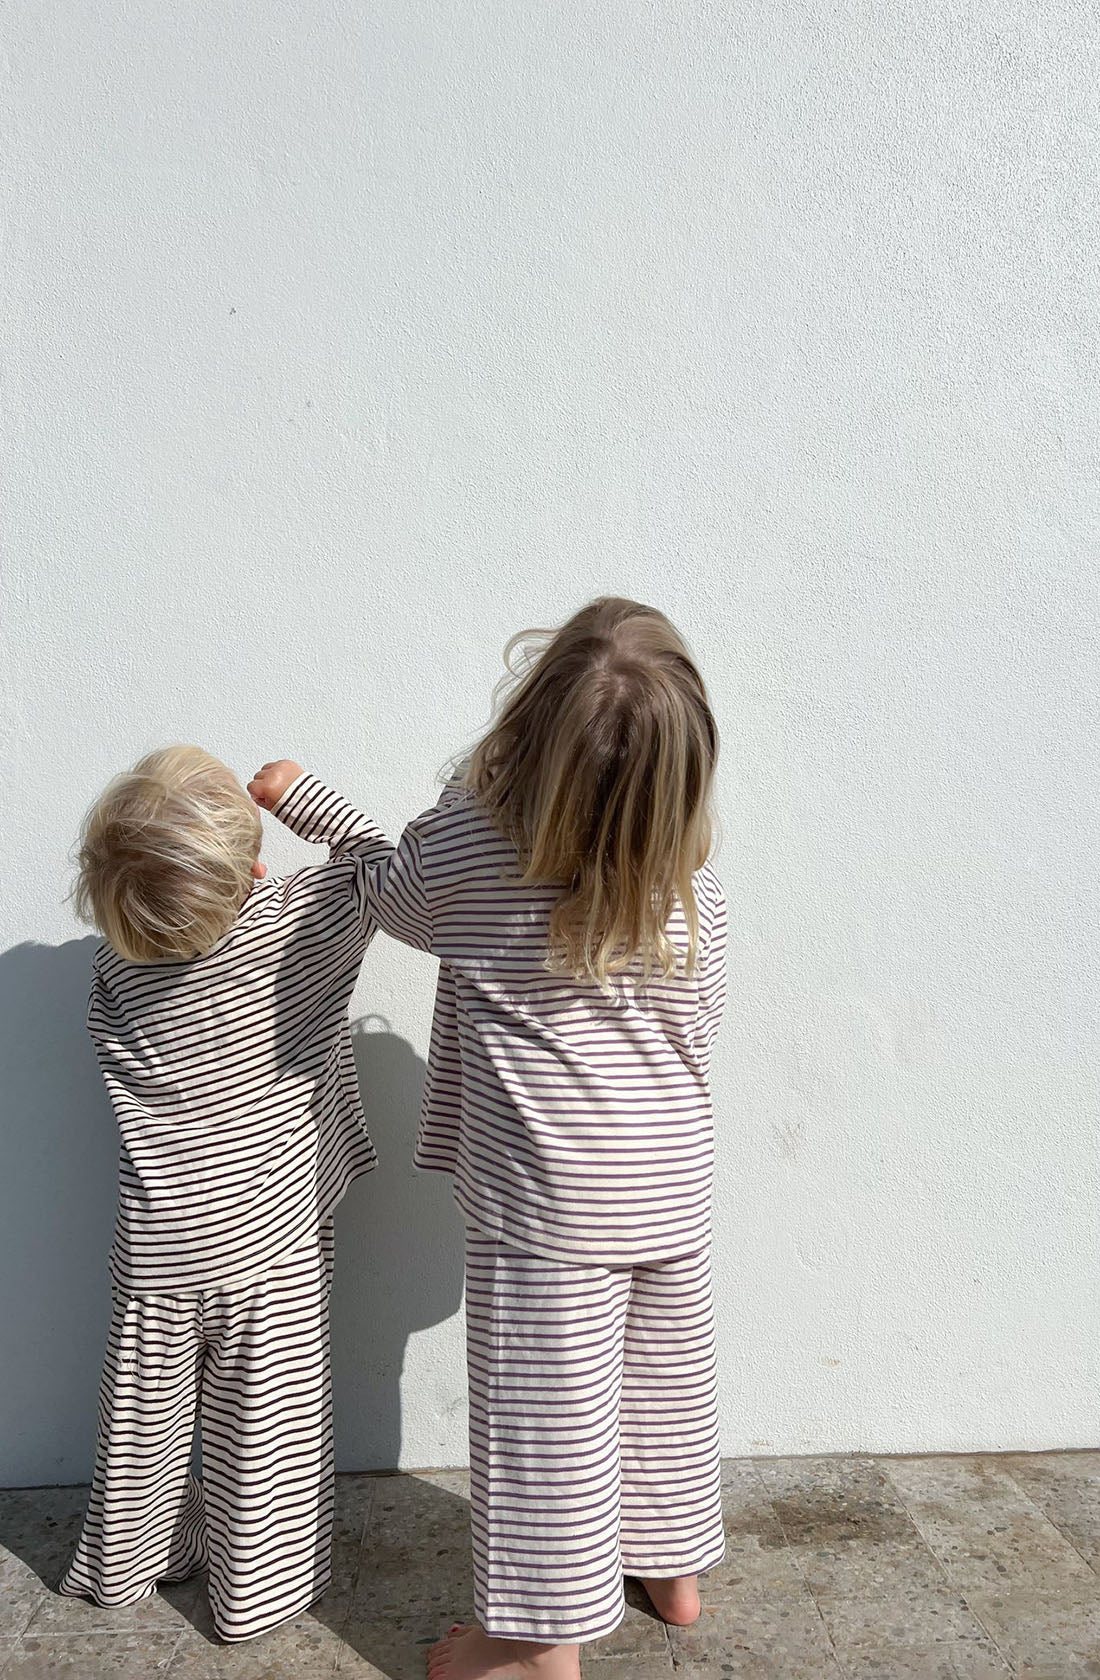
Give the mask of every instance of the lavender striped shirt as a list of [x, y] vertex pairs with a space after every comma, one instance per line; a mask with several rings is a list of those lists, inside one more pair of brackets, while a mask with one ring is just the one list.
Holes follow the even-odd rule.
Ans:
[[[724, 1002], [726, 917], [722, 888], [709, 864], [694, 879], [701, 926], [697, 973], [643, 983], [638, 973], [615, 977], [609, 992], [546, 971], [548, 920], [558, 891], [517, 885], [518, 857], [465, 791], [449, 789], [436, 806], [411, 822], [392, 856], [363, 863], [364, 912], [393, 937], [439, 957], [440, 969], [416, 1164], [454, 1173], [456, 1198], [466, 1215], [482, 1230], [517, 1248], [546, 1256], [625, 1265], [695, 1252], [708, 1243], [714, 1135], [708, 1083], [710, 1052]], [[675, 946], [686, 951], [687, 929], [679, 909], [669, 930]]]

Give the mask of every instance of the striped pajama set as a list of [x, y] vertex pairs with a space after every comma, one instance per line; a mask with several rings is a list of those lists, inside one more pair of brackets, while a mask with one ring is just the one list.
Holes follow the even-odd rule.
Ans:
[[[613, 978], [609, 991], [551, 974], [546, 967], [548, 923], [557, 890], [518, 885], [518, 858], [467, 793], [453, 788], [408, 827], [393, 855], [365, 867], [367, 911], [387, 933], [441, 960], [416, 1164], [451, 1173], [467, 1227], [467, 1306], [473, 1549], [476, 1607], [489, 1635], [555, 1643], [589, 1642], [611, 1631], [623, 1617], [623, 1573], [655, 1578], [691, 1575], [716, 1564], [723, 1553], [714, 1322], [709, 1251], [713, 1132], [708, 1086], [710, 1052], [724, 1002], [725, 903], [709, 865], [694, 877], [701, 938], [695, 975], [648, 980], [632, 972]], [[683, 953], [687, 925], [678, 910], [668, 933]]]
[[[303, 777], [279, 804], [278, 817], [304, 839], [329, 844], [329, 861], [254, 886], [233, 927], [206, 956], [187, 962], [132, 963], [105, 946], [96, 955], [88, 1022], [121, 1135], [119, 1209], [110, 1262], [113, 1304], [103, 1376], [94, 1478], [82, 1533], [59, 1590], [112, 1607], [151, 1595], [158, 1581], [185, 1578], [207, 1564], [213, 1621], [222, 1638], [241, 1641], [267, 1631], [317, 1598], [329, 1584], [333, 1486], [328, 1310], [332, 1270], [332, 1212], [351, 1180], [375, 1166], [356, 1078], [346, 1011], [367, 944], [376, 929], [365, 905], [366, 870], [393, 850], [374, 825], [315, 779]], [[189, 1474], [196, 1423], [202, 1440], [202, 1483]]]

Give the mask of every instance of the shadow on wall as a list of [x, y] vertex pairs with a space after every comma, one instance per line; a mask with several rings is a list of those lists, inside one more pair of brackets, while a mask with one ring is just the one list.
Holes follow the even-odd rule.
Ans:
[[117, 1134], [85, 1025], [92, 958], [100, 941], [90, 936], [54, 947], [25, 943], [0, 954], [0, 1124], [2, 1128], [0, 1186], [0, 1485], [63, 1483], [86, 1478], [93, 1458], [99, 1374], [109, 1311], [107, 1260], [116, 1203]]
[[[94, 1453], [99, 1379], [111, 1299], [107, 1266], [117, 1195], [117, 1133], [85, 1024], [92, 958], [100, 941], [89, 936], [57, 946], [22, 944], [0, 955], [0, 1449], [0, 1486], [17, 1487], [86, 1481]], [[409, 1334], [450, 1318], [462, 1304], [462, 1237], [448, 1178], [414, 1171], [411, 1161], [425, 1067], [410, 1046], [372, 1016], [354, 1028], [355, 1053], [368, 1124], [379, 1152], [380, 1168], [353, 1186], [337, 1213], [337, 1259], [333, 1301], [334, 1408], [338, 1459], [341, 1469], [394, 1468], [401, 1445], [401, 1375]], [[453, 1372], [454, 1390], [464, 1388], [463, 1371]]]
[[[410, 1334], [449, 1319], [461, 1307], [463, 1278], [463, 1232], [448, 1176], [414, 1170], [412, 1160], [425, 1067], [410, 1045], [390, 1031], [383, 1017], [371, 1015], [353, 1024], [353, 1046], [367, 1124], [379, 1155], [379, 1169], [353, 1184], [336, 1214], [336, 1263], [332, 1305], [334, 1411], [337, 1466], [344, 1470], [394, 1469], [399, 1461], [402, 1433], [400, 1381]], [[465, 1391], [465, 1367], [448, 1374], [456, 1391]]]

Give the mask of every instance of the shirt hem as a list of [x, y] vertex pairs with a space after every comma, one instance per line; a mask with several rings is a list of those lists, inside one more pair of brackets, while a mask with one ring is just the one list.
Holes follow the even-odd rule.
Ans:
[[318, 1204], [315, 1218], [297, 1228], [296, 1234], [274, 1253], [266, 1255], [257, 1265], [193, 1283], [160, 1280], [150, 1284], [128, 1280], [115, 1269], [115, 1250], [110, 1250], [107, 1267], [112, 1289], [126, 1298], [155, 1296], [196, 1297], [208, 1292], [247, 1288], [281, 1265], [329, 1219], [353, 1182], [375, 1170], [378, 1165], [377, 1156], [372, 1154], [371, 1158], [355, 1164], [340, 1178], [332, 1194]]
[[548, 1238], [535, 1227], [514, 1225], [493, 1208], [485, 1208], [466, 1192], [456, 1178], [454, 1189], [455, 1200], [467, 1221], [485, 1235], [507, 1247], [553, 1261], [593, 1265], [614, 1268], [648, 1264], [689, 1256], [710, 1250], [714, 1229], [710, 1220], [698, 1230], [664, 1243], [641, 1243], [636, 1246]]

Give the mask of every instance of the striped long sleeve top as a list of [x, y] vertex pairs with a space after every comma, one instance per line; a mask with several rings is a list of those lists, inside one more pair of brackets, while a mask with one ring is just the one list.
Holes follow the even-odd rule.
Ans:
[[[711, 1049], [724, 1002], [726, 914], [721, 886], [709, 864], [694, 877], [701, 939], [696, 973], [644, 982], [639, 972], [615, 977], [609, 992], [547, 971], [548, 921], [558, 890], [518, 885], [518, 855], [465, 792], [449, 789], [437, 805], [410, 824], [392, 856], [364, 865], [364, 911], [394, 937], [437, 956], [440, 966], [416, 1162], [454, 1174], [456, 1199], [471, 1222], [512, 1246], [547, 1256], [617, 1266], [698, 1251], [709, 1242], [713, 1129], [708, 1080]], [[687, 924], [679, 909], [668, 932], [682, 954], [687, 948]]]
[[109, 1268], [118, 1287], [131, 1293], [186, 1292], [245, 1283], [262, 1275], [315, 1230], [354, 1178], [375, 1166], [355, 1075], [347, 1010], [364, 951], [377, 926], [364, 899], [369, 871], [392, 853], [390, 842], [359, 812], [313, 777], [303, 777], [282, 797], [276, 815], [302, 838], [330, 846], [330, 860], [254, 885], [232, 929], [204, 957], [182, 962], [134, 963], [103, 945], [95, 957], [88, 1024], [121, 1134], [119, 1209]]

